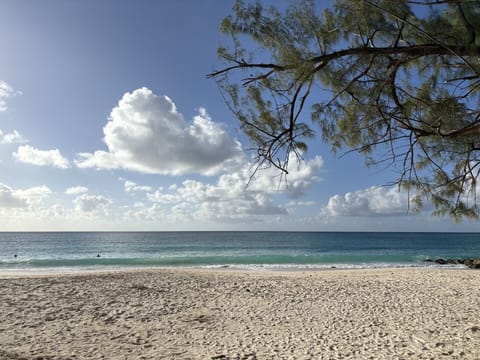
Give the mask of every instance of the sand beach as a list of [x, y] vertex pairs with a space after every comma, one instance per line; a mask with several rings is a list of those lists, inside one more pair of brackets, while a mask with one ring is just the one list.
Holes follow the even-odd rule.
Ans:
[[3, 275], [0, 280], [0, 359], [480, 359], [480, 271], [416, 268], [412, 269], [388, 269], [276, 272], [184, 269], [42, 275]]

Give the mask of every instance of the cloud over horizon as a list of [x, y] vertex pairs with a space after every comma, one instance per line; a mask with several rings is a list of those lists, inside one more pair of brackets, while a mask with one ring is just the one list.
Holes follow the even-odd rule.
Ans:
[[375, 216], [388, 216], [406, 214], [408, 209], [408, 194], [399, 191], [397, 187], [384, 187], [374, 186], [369, 188], [347, 193], [343, 196], [337, 194], [330, 198], [327, 204], [323, 210], [325, 215], [334, 216], [358, 216], [362, 217]]
[[[282, 180], [274, 167], [264, 167], [252, 177], [252, 166], [238, 141], [230, 136], [222, 124], [214, 122], [203, 107], [190, 121], [186, 121], [171, 99], [166, 96], [158, 96], [145, 87], [124, 94], [112, 111], [103, 129], [107, 151], [99, 150], [92, 153], [78, 153], [74, 164], [79, 168], [114, 169], [136, 171], [141, 173], [176, 176], [184, 176], [181, 182], [164, 188], [145, 185], [120, 177], [126, 198], [118, 200], [109, 196], [91, 194], [86, 186], [65, 186], [45, 203], [39, 202], [52, 192], [47, 187], [35, 187], [24, 190], [14, 190], [5, 185], [0, 188], [0, 208], [17, 208], [18, 213], [25, 213], [33, 209], [42, 216], [62, 222], [68, 218], [108, 220], [114, 212], [119, 219], [123, 217], [175, 223], [178, 219], [191, 219], [227, 223], [262, 223], [268, 218], [287, 216], [294, 203], [285, 203], [285, 196], [299, 199], [312, 184], [319, 180], [317, 173], [324, 165], [321, 156], [302, 161], [291, 155], [288, 179]], [[19, 146], [12, 156], [19, 163], [63, 169], [71, 168], [71, 163], [58, 149], [42, 150], [27, 144]], [[11, 143], [24, 141], [23, 137], [16, 131], [9, 134], [0, 133], [0, 140]], [[185, 180], [185, 174], [213, 176], [207, 180], [196, 177]], [[60, 195], [72, 196], [68, 204]]]
[[156, 95], [149, 89], [145, 87], [124, 94], [116, 107], [112, 110], [108, 121], [104, 128], [104, 141], [109, 151], [98, 150], [93, 153], [79, 153], [75, 164], [81, 168], [94, 167], [98, 169], [123, 169], [146, 173], [168, 175], [198, 174], [207, 175], [216, 175], [226, 171], [234, 170], [243, 164], [245, 157], [239, 142], [229, 137], [226, 131], [217, 123], [213, 122], [204, 108], [200, 108], [198, 113], [191, 122], [186, 122], [182, 114], [178, 112], [174, 103], [169, 97]]
[[0, 184], [0, 208], [20, 208], [28, 206], [26, 199], [22, 197], [15, 191], [10, 187], [4, 184]]
[[269, 215], [286, 215], [288, 211], [285, 205], [274, 202], [274, 195], [286, 195], [293, 198], [298, 197], [311, 186], [312, 182], [319, 180], [314, 174], [319, 171], [323, 164], [322, 158], [318, 156], [310, 160], [300, 161], [292, 156], [290, 161], [292, 170], [289, 174], [292, 178], [291, 182], [280, 182], [277, 171], [274, 171], [270, 168], [261, 170], [257, 172], [254, 179], [249, 183], [251, 174], [247, 165], [238, 172], [221, 175], [215, 184], [207, 184], [194, 180], [184, 180], [180, 186], [172, 186], [167, 190], [160, 188], [153, 192], [147, 193], [147, 199], [157, 205], [171, 207], [173, 213], [191, 214], [194, 218], [216, 220], [227, 222], [249, 219], [253, 221], [259, 221], [258, 216]]
[[[312, 183], [320, 180], [317, 174], [324, 165], [322, 157], [318, 155], [311, 159], [298, 159], [293, 152], [289, 154], [289, 160], [288, 175], [284, 176], [278, 169], [273, 166], [261, 169], [255, 175], [250, 182], [248, 187], [252, 190], [258, 190], [270, 193], [276, 193], [280, 192], [285, 193], [291, 198], [298, 198], [304, 195], [305, 191], [309, 188]], [[242, 174], [242, 182], [245, 187], [250, 179], [251, 171], [245, 167]]]
[[0, 183], [0, 208], [25, 208], [31, 205], [37, 204], [47, 197], [52, 193], [50, 189], [46, 185], [37, 186], [25, 189], [14, 189], [4, 184]]
[[75, 205], [75, 209], [83, 212], [87, 212], [104, 211], [106, 207], [112, 203], [110, 199], [102, 195], [97, 195], [81, 194], [74, 199], [73, 202]]

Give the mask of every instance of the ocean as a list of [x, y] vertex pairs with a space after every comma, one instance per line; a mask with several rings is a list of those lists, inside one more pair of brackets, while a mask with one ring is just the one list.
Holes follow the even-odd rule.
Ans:
[[414, 267], [440, 266], [423, 261], [427, 259], [480, 257], [480, 233], [405, 233], [355, 232], [43, 232], [0, 232], [0, 272], [28, 272], [32, 271], [59, 272], [69, 271], [164, 267], [236, 268], [254, 270], [286, 270], [344, 268]]

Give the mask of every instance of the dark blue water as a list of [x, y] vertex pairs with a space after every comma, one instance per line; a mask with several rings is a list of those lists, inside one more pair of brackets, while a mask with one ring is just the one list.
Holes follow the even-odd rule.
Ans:
[[289, 268], [352, 268], [414, 266], [426, 266], [424, 259], [480, 257], [480, 234], [472, 233], [399, 233], [303, 232], [64, 232], [44, 233], [0, 233], [0, 271], [50, 269], [69, 270], [142, 267], [170, 267], [174, 266], [193, 267], [236, 267], [258, 269]]

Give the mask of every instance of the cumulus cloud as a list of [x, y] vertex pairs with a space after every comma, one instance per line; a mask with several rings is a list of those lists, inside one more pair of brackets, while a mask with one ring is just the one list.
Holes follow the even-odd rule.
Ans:
[[26, 199], [23, 198], [11, 188], [6, 185], [0, 183], [0, 207], [13, 208], [18, 208], [25, 207], [28, 205]]
[[157, 203], [169, 204], [173, 204], [178, 203], [181, 199], [180, 195], [174, 194], [169, 194], [163, 193], [163, 189], [161, 188], [159, 189], [153, 193], [151, 193], [147, 194], [147, 198], [151, 201]]
[[260, 215], [272, 215], [287, 214], [286, 209], [274, 203], [271, 197], [267, 194], [255, 191], [245, 191], [239, 192], [234, 189], [223, 188], [221, 184], [206, 184], [193, 180], [186, 180], [177, 189], [172, 192], [164, 192], [160, 189], [153, 193], [147, 195], [148, 199], [156, 204], [159, 204], [171, 206], [171, 211], [174, 215], [187, 216], [198, 219], [212, 219], [224, 221], [230, 221], [234, 219], [244, 219]]
[[74, 187], [70, 187], [65, 190], [65, 194], [68, 195], [79, 195], [88, 192], [88, 188], [83, 186], [76, 186]]
[[291, 201], [286, 205], [291, 206], [298, 206], [309, 207], [317, 205], [318, 204], [314, 201]]
[[173, 101], [166, 96], [158, 96], [149, 89], [144, 87], [125, 94], [112, 111], [108, 121], [104, 128], [104, 141], [108, 148], [108, 152], [100, 150], [93, 153], [79, 153], [75, 164], [80, 168], [94, 167], [101, 169], [112, 169], [121, 168], [146, 173], [173, 175], [197, 173], [205, 175], [214, 175], [238, 168], [244, 161], [244, 155], [239, 142], [230, 138], [222, 126], [212, 121], [205, 109], [201, 108], [191, 122], [185, 121], [183, 115], [179, 113]]
[[140, 185], [139, 185], [132, 181], [128, 180], [120, 179], [123, 180], [124, 180], [124, 190], [127, 192], [146, 192], [153, 191], [153, 190], [150, 186]]
[[38, 204], [42, 202], [45, 198], [49, 197], [52, 193], [52, 192], [48, 186], [44, 185], [40, 186], [38, 186], [16, 191], [18, 195], [25, 199], [26, 199], [27, 203], [32, 204]]
[[47, 197], [51, 194], [51, 190], [45, 185], [23, 189], [14, 189], [4, 184], [0, 183], [0, 208], [22, 208], [26, 207], [40, 203], [43, 199]]
[[19, 91], [17, 91], [13, 89], [10, 85], [5, 82], [1, 80], [0, 81], [0, 112], [5, 112], [8, 108], [7, 103], [7, 99], [16, 95], [20, 95], [22, 93]]
[[110, 199], [102, 195], [93, 195], [83, 194], [76, 197], [73, 201], [75, 205], [76, 210], [84, 212], [92, 212], [106, 209], [104, 208], [112, 203]]
[[0, 143], [3, 144], [24, 143], [28, 142], [17, 130], [13, 130], [13, 132], [4, 134], [0, 129]]
[[371, 188], [348, 193], [343, 196], [337, 194], [329, 199], [328, 203], [324, 209], [325, 215], [336, 216], [385, 216], [405, 214], [408, 208], [408, 195], [400, 191], [395, 187], [385, 188], [387, 187], [369, 187]]
[[193, 180], [186, 180], [179, 186], [170, 186], [167, 191], [160, 187], [156, 192], [147, 193], [147, 199], [156, 204], [171, 206], [172, 213], [182, 215], [189, 214], [194, 217], [228, 221], [243, 219], [257, 220], [254, 216], [287, 214], [287, 208], [274, 203], [274, 194], [284, 194], [295, 197], [304, 192], [315, 181], [319, 179], [314, 175], [321, 167], [323, 162], [320, 156], [300, 163], [296, 158], [291, 158], [292, 170], [292, 181], [288, 185], [278, 179], [278, 173], [269, 169], [257, 172], [254, 180], [249, 184], [251, 173], [245, 168], [230, 174], [223, 174], [215, 184], [208, 184]]
[[12, 154], [15, 159], [19, 162], [30, 164], [38, 166], [51, 166], [62, 169], [65, 169], [69, 167], [69, 161], [63, 157], [58, 149], [50, 150], [40, 150], [33, 147], [29, 145], [23, 145], [18, 147], [17, 151]]
[[[264, 169], [262, 169], [256, 173], [254, 178], [250, 181], [249, 188], [269, 193], [284, 192], [290, 197], [297, 198], [304, 195], [305, 190], [309, 188], [312, 182], [321, 179], [316, 175], [323, 165], [323, 160], [319, 155], [309, 160], [300, 161], [294, 153], [289, 154], [289, 172], [287, 177], [282, 177], [279, 171], [274, 166]], [[242, 183], [245, 179], [250, 177], [250, 172], [244, 170]]]

